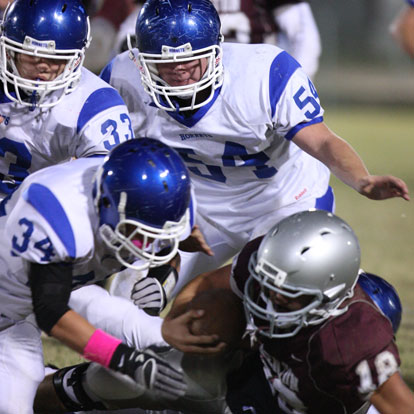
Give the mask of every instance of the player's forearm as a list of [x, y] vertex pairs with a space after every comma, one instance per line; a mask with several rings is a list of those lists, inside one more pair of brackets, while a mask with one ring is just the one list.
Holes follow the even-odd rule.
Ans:
[[82, 354], [87, 344], [95, 329], [87, 320], [72, 310], [70, 310], [64, 314], [51, 329], [50, 334], [64, 344], [78, 353]]
[[342, 139], [338, 138], [339, 139], [330, 140], [326, 143], [326, 147], [322, 153], [324, 158], [320, 160], [325, 163], [333, 174], [343, 182], [357, 191], [361, 193], [364, 184], [364, 180], [370, 175], [362, 160], [352, 147]]
[[323, 124], [318, 124], [305, 128], [296, 135], [293, 140], [298, 146], [306, 152], [326, 165], [334, 175], [343, 182], [361, 193], [366, 179], [370, 175], [362, 160], [353, 148], [344, 140], [332, 132]]
[[381, 414], [410, 414], [414, 412], [414, 395], [402, 378], [399, 372], [396, 372], [377, 389], [370, 398], [370, 401]]

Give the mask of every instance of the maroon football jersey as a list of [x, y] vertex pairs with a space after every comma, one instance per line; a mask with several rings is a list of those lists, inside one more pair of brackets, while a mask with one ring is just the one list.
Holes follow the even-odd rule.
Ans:
[[[332, 316], [320, 325], [303, 328], [293, 337], [277, 339], [271, 339], [258, 335], [261, 346], [261, 357], [265, 373], [279, 408], [286, 413], [305, 413], [310, 414], [333, 413], [355, 413], [369, 398], [371, 393], [399, 369], [400, 361], [390, 321], [384, 316], [359, 285], [356, 285], [353, 297], [347, 300], [342, 306], [348, 306], [348, 311], [338, 316]], [[242, 250], [233, 269], [232, 277], [238, 288], [242, 293], [248, 277], [248, 262], [251, 254], [256, 251], [263, 237], [252, 241]]]

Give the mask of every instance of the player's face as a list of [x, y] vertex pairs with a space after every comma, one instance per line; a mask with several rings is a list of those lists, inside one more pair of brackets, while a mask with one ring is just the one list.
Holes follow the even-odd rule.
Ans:
[[269, 291], [268, 296], [271, 301], [274, 308], [277, 312], [290, 312], [299, 310], [303, 308], [307, 305], [313, 300], [313, 296], [309, 295], [302, 295], [296, 298], [291, 298], [287, 296], [277, 292], [273, 291]]
[[132, 237], [131, 242], [137, 247], [141, 249], [144, 248], [144, 249], [149, 247], [150, 245], [154, 240], [153, 238], [148, 238], [145, 242], [144, 240], [144, 236], [136, 232], [136, 227], [130, 224], [126, 224], [124, 228], [123, 233], [126, 237], [129, 237], [133, 232], [134, 234]]
[[67, 61], [60, 59], [47, 58], [31, 56], [24, 54], [18, 53], [16, 57], [16, 66], [18, 70], [21, 77], [31, 80], [52, 81], [63, 72]]
[[192, 61], [168, 63], [157, 64], [157, 68], [160, 76], [168, 85], [173, 86], [181, 86], [190, 85], [200, 81], [206, 70], [208, 65], [208, 58], [201, 58], [203, 59], [192, 60]]

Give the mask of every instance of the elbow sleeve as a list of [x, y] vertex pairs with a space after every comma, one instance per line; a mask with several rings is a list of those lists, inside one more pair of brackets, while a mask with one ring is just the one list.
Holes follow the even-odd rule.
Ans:
[[36, 263], [30, 263], [29, 278], [32, 295], [33, 308], [37, 323], [41, 330], [49, 334], [52, 328], [63, 315], [70, 309], [68, 305], [71, 291], [72, 273], [72, 266], [65, 264], [53, 264], [43, 265]]

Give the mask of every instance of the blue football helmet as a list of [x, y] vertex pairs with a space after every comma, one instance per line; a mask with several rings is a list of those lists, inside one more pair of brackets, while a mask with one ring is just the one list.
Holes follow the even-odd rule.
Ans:
[[99, 231], [106, 244], [115, 251], [116, 258], [125, 266], [137, 270], [158, 266], [169, 262], [177, 253], [180, 236], [185, 232], [189, 221], [189, 209], [191, 185], [188, 170], [177, 152], [159, 141], [147, 138], [140, 138], [127, 141], [115, 147], [107, 157], [94, 178], [94, 201], [99, 217]]
[[[272, 338], [293, 337], [304, 327], [321, 323], [331, 316], [343, 314], [348, 309], [339, 307], [345, 300], [353, 295], [354, 287], [357, 281], [360, 262], [360, 247], [357, 237], [348, 224], [330, 212], [319, 210], [310, 210], [297, 213], [287, 217], [271, 228], [262, 240], [256, 253], [252, 254], [249, 261], [249, 270], [250, 276], [245, 286], [244, 303], [247, 319], [259, 334]], [[298, 310], [288, 310], [273, 301], [279, 295], [291, 300], [306, 300], [305, 304]]]
[[379, 276], [361, 271], [359, 275], [358, 283], [369, 296], [382, 312], [390, 321], [392, 325], [394, 333], [396, 333], [400, 325], [402, 314], [402, 305], [397, 292], [391, 284]]
[[[167, 111], [182, 111], [198, 109], [212, 100], [215, 90], [221, 86], [223, 81], [222, 49], [220, 45], [222, 38], [220, 31], [221, 23], [217, 12], [210, 0], [147, 0], [144, 4], [137, 19], [135, 32], [138, 50], [138, 56], [130, 46], [130, 56], [135, 62], [139, 69], [144, 89], [152, 98], [157, 106]], [[159, 75], [157, 65], [168, 63], [186, 62], [206, 58], [208, 63], [205, 73], [199, 81], [189, 85], [179, 86], [169, 86]], [[196, 102], [197, 93], [210, 90], [204, 100]], [[188, 104], [179, 104], [170, 98], [178, 98], [185, 99]]]
[[[25, 106], [36, 107], [51, 107], [57, 104], [65, 94], [72, 92], [76, 87], [80, 77], [85, 51], [90, 42], [90, 34], [89, 19], [83, 6], [81, 0], [16, 0], [6, 8], [1, 28], [0, 47], [1, 52], [0, 69], [0, 74], [4, 87], [4, 91], [8, 98]], [[66, 63], [62, 73], [52, 80], [32, 79], [22, 76], [18, 69], [18, 64], [19, 55], [27, 55], [39, 59], [43, 58]], [[51, 97], [46, 101], [46, 96]]]

